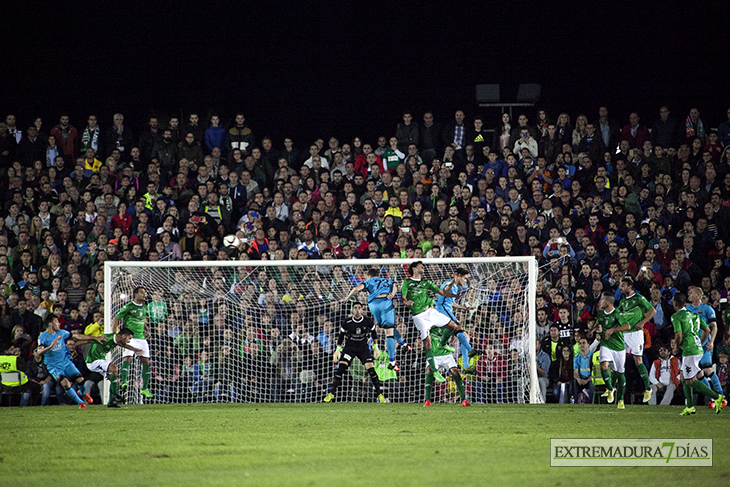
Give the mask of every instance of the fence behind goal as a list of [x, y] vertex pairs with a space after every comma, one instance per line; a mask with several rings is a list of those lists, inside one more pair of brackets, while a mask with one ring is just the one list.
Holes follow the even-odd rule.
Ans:
[[[114, 316], [132, 297], [133, 290], [140, 285], [146, 289], [152, 371], [151, 387], [155, 402], [170, 403], [201, 402], [320, 402], [328, 391], [335, 368], [332, 360], [340, 325], [348, 318], [353, 300], [367, 304], [367, 293], [357, 294], [349, 304], [338, 302], [364, 280], [372, 267], [396, 282], [396, 326], [407, 346], [398, 346], [396, 353], [401, 372], [389, 371], [384, 331], [378, 328], [381, 357], [374, 362], [386, 396], [390, 402], [423, 402], [426, 358], [409, 310], [400, 300], [400, 285], [406, 277], [410, 261], [388, 259], [366, 260], [264, 261], [105, 262], [105, 329], [110, 333]], [[456, 312], [456, 317], [468, 335], [473, 347], [485, 350], [485, 355], [471, 359], [478, 372], [465, 381], [469, 400], [476, 403], [534, 403], [537, 399], [537, 373], [535, 363], [535, 289], [538, 266], [532, 257], [501, 258], [424, 259], [425, 278], [440, 286], [461, 266], [470, 272], [466, 292], [456, 303], [476, 309]], [[363, 365], [355, 358], [337, 395], [337, 401], [372, 401], [375, 397]], [[130, 385], [123, 399], [132, 403], [141, 403], [139, 362], [135, 359], [131, 370]], [[459, 398], [451, 378], [434, 389], [434, 401], [452, 402]], [[122, 352], [116, 349], [111, 358], [119, 364]], [[460, 350], [454, 337], [455, 358]]]

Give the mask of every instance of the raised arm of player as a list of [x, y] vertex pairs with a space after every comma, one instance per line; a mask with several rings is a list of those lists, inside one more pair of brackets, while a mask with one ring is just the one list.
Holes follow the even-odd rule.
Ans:
[[[438, 294], [442, 295], [442, 296], [450, 298], [457, 298], [460, 296], [458, 295], [450, 292], [445, 289], [439, 289], [438, 292]], [[447, 288], [449, 288], [450, 289], [448, 285]]]
[[103, 335], [97, 336], [92, 336], [79, 334], [72, 337], [76, 342], [78, 344], [82, 344], [89, 343], [95, 341], [99, 343], [103, 343], [106, 339]]
[[361, 291], [365, 289], [365, 285], [366, 284], [362, 283], [353, 288], [348, 294], [346, 297], [341, 300], [340, 299], [340, 303], [344, 303], [350, 299], [356, 294]]

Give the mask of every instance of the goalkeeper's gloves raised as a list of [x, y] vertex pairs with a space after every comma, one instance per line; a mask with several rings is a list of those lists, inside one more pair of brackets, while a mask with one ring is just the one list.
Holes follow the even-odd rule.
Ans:
[[340, 355], [341, 355], [342, 348], [341, 346], [337, 346], [335, 351], [333, 355], [333, 361], [335, 364], [339, 362]]
[[373, 352], [373, 356], [375, 360], [378, 360], [380, 357], [381, 353], [377, 345], [377, 344], [374, 343], [372, 346]]

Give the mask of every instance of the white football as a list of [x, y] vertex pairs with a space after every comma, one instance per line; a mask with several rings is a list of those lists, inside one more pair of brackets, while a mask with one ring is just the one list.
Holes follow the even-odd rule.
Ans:
[[232, 234], [225, 237], [224, 236], [223, 242], [226, 247], [231, 248], [238, 248], [240, 245], [240, 240], [237, 236]]

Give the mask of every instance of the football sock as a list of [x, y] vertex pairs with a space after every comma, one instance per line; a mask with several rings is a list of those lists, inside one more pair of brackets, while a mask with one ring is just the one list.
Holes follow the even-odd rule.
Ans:
[[466, 400], [465, 389], [463, 381], [460, 375], [456, 375], [454, 378], [454, 383], [455, 381], [456, 385], [461, 401], [462, 401]]
[[715, 392], [719, 394], [723, 394], [723, 389], [720, 381], [719, 378], [715, 372], [711, 372], [713, 373], [709, 376], [710, 383], [711, 381], [711, 387]]
[[643, 381], [644, 382], [645, 390], [650, 390], [650, 384], [649, 375], [646, 366], [642, 363], [638, 365], [637, 366], [638, 370], [641, 377]]
[[342, 382], [342, 378], [347, 368], [347, 365], [343, 363], [340, 363], [335, 373], [333, 381], [331, 391], [334, 395]]
[[394, 338], [390, 336], [386, 338], [386, 347], [390, 363], [391, 362], [395, 362], [396, 348], [396, 344]]
[[126, 383], [128, 378], [130, 367], [130, 362], [124, 361], [123, 361], [121, 369], [121, 373], [119, 375], [119, 379], [122, 384]]
[[407, 345], [405, 341], [402, 338], [402, 337], [397, 329], [394, 328], [394, 338], [396, 341], [400, 346], [404, 346]]
[[381, 390], [380, 383], [378, 376], [374, 367], [373, 368], [367, 369], [368, 373], [375, 388], [376, 392], [376, 396], [380, 395], [381, 394]]
[[425, 353], [427, 360], [428, 364], [432, 371], [437, 371], [438, 369], [435, 364], [435, 363], [431, 348], [427, 348], [426, 350], [425, 348]]
[[613, 372], [613, 380], [615, 384], [617, 391], [617, 400], [624, 400], [624, 390], [626, 381], [625, 380], [625, 375], [622, 373]]
[[430, 401], [432, 396], [432, 390], [433, 386], [434, 378], [433, 374], [427, 374], [425, 380], [425, 400]]
[[151, 373], [151, 368], [150, 364], [143, 364], [142, 367], [142, 381], [143, 379], [142, 388], [143, 390], [149, 388], [149, 385]]
[[461, 352], [462, 360], [464, 367], [469, 367], [469, 353], [472, 349], [471, 346], [462, 329], [462, 331], [457, 332], [456, 336], [459, 341], [461, 345]]
[[690, 386], [683, 382], [683, 390], [685, 395], [686, 403], [686, 407], [693, 407], [693, 387]]
[[80, 396], [84, 396], [86, 393], [85, 381], [81, 382], [82, 383], [77, 384], [78, 393]]
[[701, 381], [695, 380], [692, 385], [692, 389], [693, 389], [700, 393], [713, 399], [718, 399], [719, 395]]
[[77, 403], [75, 404], [81, 404], [85, 402], [79, 397], [79, 396], [72, 386], [70, 388], [65, 390], [66, 394], [74, 401]]
[[697, 380], [698, 382], [702, 382], [703, 384], [709, 388], [711, 388], [711, 386], [709, 382], [706, 377], [702, 377], [704, 378]]
[[601, 374], [604, 381], [608, 389], [608, 390], [612, 390], [614, 386], [613, 387], [613, 382], [611, 376], [611, 371], [608, 369], [601, 369]]
[[110, 388], [110, 394], [108, 402], [110, 404], [115, 404], [117, 399], [119, 382], [118, 381], [118, 376], [114, 374], [109, 374]]

